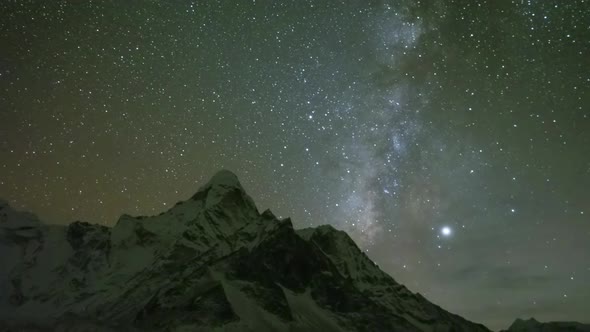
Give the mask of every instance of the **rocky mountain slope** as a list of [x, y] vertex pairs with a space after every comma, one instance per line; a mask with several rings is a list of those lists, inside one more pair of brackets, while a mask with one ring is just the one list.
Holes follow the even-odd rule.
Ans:
[[101, 331], [402, 331], [488, 331], [484, 326], [470, 322], [431, 303], [420, 295], [411, 292], [377, 267], [355, 244], [348, 235], [329, 226], [294, 230], [290, 219], [278, 219], [268, 210], [260, 214], [252, 200], [244, 191], [235, 175], [222, 170], [188, 200], [157, 216], [143, 217], [122, 216], [113, 228], [81, 222], [63, 226], [42, 224], [34, 215], [13, 210], [6, 202], [0, 202], [0, 331], [48, 331], [52, 330]]
[[549, 322], [543, 323], [539, 322], [533, 318], [526, 320], [518, 319], [506, 330], [503, 332], [590, 332], [590, 325], [574, 322]]

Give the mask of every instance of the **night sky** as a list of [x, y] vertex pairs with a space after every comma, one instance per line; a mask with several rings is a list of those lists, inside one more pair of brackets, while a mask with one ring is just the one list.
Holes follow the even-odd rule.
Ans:
[[120, 214], [154, 215], [191, 196], [209, 177], [222, 168], [233, 170], [261, 209], [270, 208], [279, 216], [290, 216], [297, 228], [326, 224], [348, 231], [366, 253], [398, 281], [450, 311], [495, 329], [507, 327], [516, 317], [587, 321], [590, 291], [590, 2], [581, 0], [333, 1], [0, 1], [0, 196], [17, 208], [35, 212], [46, 222], [63, 224], [78, 220], [114, 225]]

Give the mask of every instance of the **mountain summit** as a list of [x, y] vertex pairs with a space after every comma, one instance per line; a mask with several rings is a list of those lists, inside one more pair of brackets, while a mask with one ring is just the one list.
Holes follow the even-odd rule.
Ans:
[[488, 331], [484, 326], [470, 322], [431, 303], [420, 295], [411, 292], [377, 267], [356, 245], [348, 235], [329, 226], [294, 230], [290, 219], [278, 219], [268, 210], [260, 213], [233, 173], [221, 170], [189, 200], [181, 202], [159, 216], [143, 217], [122, 216], [113, 228], [78, 221], [66, 226], [44, 224], [31, 214], [15, 211], [6, 203], [0, 204], [0, 264], [3, 269], [0, 279], [0, 330], [21, 331], [75, 330], [80, 331], [402, 331]]
[[542, 323], [538, 321], [533, 318], [527, 319], [529, 320], [516, 319], [513, 323], [508, 330], [502, 332], [543, 332], [547, 331], [554, 332], [590, 332], [590, 325], [576, 322], [548, 322]]

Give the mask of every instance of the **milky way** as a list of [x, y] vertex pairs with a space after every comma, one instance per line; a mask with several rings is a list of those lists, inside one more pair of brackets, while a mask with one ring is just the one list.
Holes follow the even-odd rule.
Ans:
[[291, 217], [298, 228], [328, 223], [349, 232], [363, 251], [397, 280], [449, 310], [494, 328], [505, 328], [514, 318], [533, 316], [541, 320], [587, 320], [590, 272], [590, 119], [590, 19], [587, 1], [255, 1], [84, 2], [1, 2], [0, 13], [0, 196], [18, 208], [32, 211], [48, 222], [64, 224], [79, 219], [113, 226], [120, 214], [154, 215], [191, 196], [219, 168], [234, 170], [261, 210], [269, 207], [278, 215]]

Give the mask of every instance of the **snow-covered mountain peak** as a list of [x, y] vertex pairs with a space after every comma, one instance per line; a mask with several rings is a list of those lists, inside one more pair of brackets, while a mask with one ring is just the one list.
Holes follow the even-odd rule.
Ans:
[[212, 209], [219, 205], [219, 209], [235, 211], [239, 210], [250, 215], [257, 216], [259, 215], [258, 211], [254, 202], [246, 193], [235, 174], [227, 170], [223, 170], [216, 173], [209, 182], [200, 188], [192, 198], [193, 201], [200, 202], [202, 207], [206, 210]]
[[234, 187], [242, 189], [242, 187], [236, 174], [228, 170], [221, 170], [216, 173], [213, 176], [205, 186], [205, 187], [210, 186], [218, 186], [216, 185], [227, 187]]
[[329, 225], [322, 225], [317, 227], [298, 230], [297, 234], [303, 238], [321, 247], [324, 253], [331, 259], [342, 274], [359, 283], [366, 281], [372, 277], [378, 278], [385, 275], [360, 249], [348, 234]]
[[37, 227], [40, 226], [40, 222], [37, 216], [31, 213], [17, 210], [11, 207], [7, 201], [0, 200], [0, 228], [9, 229], [16, 229]]
[[22, 227], [8, 228], [0, 227], [0, 265], [8, 272], [0, 275], [0, 331], [5, 323], [20, 327], [31, 322], [50, 330], [57, 330], [55, 322], [69, 325], [68, 330], [85, 331], [81, 326], [89, 323], [97, 331], [332, 331], [489, 331], [484, 327], [467, 321], [436, 306], [397, 283], [371, 261], [345, 232], [326, 226], [295, 231], [290, 218], [278, 219], [269, 209], [260, 214], [233, 172], [221, 171], [189, 199], [156, 216], [138, 217], [123, 214], [113, 228], [79, 221], [66, 226], [44, 224], [26, 214], [2, 206], [0, 217]]

